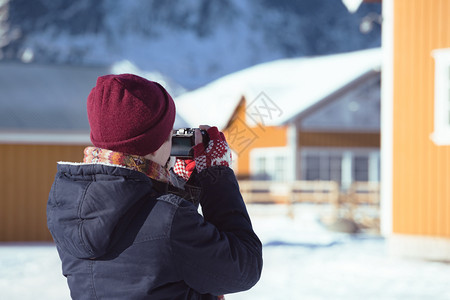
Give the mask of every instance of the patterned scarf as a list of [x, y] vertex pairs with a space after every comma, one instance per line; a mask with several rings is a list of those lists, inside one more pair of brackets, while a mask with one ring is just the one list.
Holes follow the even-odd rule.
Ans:
[[168, 183], [170, 178], [168, 170], [162, 166], [142, 156], [133, 155], [117, 152], [96, 147], [87, 147], [84, 151], [84, 163], [104, 163], [113, 165], [117, 165], [125, 167], [129, 169], [141, 172], [145, 174], [149, 177], [153, 179], [161, 182]]

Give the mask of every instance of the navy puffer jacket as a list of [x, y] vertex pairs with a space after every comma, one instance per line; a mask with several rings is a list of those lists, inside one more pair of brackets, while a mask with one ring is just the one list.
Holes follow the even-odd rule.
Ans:
[[253, 230], [232, 169], [225, 167], [212, 167], [198, 174], [196, 180], [202, 189], [200, 200], [203, 216], [199, 214], [196, 205], [173, 194], [167, 194], [167, 185], [150, 179], [143, 173], [116, 166], [97, 164], [60, 164], [50, 193], [47, 209], [48, 226], [55, 241], [62, 263], [63, 273], [67, 279], [73, 299], [215, 299], [215, 295], [231, 293], [250, 289], [259, 279], [262, 268], [262, 245]]

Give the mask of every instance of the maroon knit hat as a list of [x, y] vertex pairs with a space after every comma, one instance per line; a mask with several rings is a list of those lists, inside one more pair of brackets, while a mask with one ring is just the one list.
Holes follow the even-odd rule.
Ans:
[[122, 74], [120, 75], [109, 75], [98, 77], [96, 86], [91, 91], [87, 100], [87, 109], [91, 132], [90, 137], [94, 146], [124, 153], [144, 156], [157, 150], [167, 139], [173, 127], [175, 116], [175, 105], [173, 100], [166, 90], [159, 84], [131, 74]]

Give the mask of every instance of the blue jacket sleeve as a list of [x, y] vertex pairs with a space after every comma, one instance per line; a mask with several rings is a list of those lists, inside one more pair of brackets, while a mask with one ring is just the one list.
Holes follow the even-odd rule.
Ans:
[[247, 290], [256, 284], [260, 277], [262, 269], [262, 244], [254, 232], [233, 171], [229, 168], [220, 166], [207, 169], [200, 173], [197, 178], [203, 190], [200, 199], [203, 213], [203, 217], [199, 215], [195, 207], [186, 202], [177, 209], [172, 226], [171, 235], [171, 241], [172, 251], [179, 271], [187, 284], [196, 291], [204, 294], [208, 293], [214, 295], [225, 294]]

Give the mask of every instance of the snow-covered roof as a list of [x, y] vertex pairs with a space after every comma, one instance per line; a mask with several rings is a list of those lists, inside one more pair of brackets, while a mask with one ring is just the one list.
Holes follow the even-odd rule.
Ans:
[[243, 95], [247, 102], [247, 113], [255, 109], [259, 109], [260, 116], [265, 113], [264, 125], [279, 125], [285, 123], [289, 120], [309, 107], [363, 75], [372, 70], [379, 70], [381, 65], [381, 52], [379, 48], [364, 50], [339, 54], [306, 58], [286, 59], [262, 64], [228, 75], [194, 91], [183, 94], [176, 98], [177, 112], [193, 127], [203, 124], [215, 125], [223, 129], [226, 125]]
[[108, 73], [110, 69], [98, 67], [92, 68], [68, 66], [8, 63], [1, 63], [0, 68], [0, 87], [1, 91], [0, 102], [0, 129], [5, 130], [83, 130], [90, 131], [86, 113], [86, 99], [98, 76]]
[[[74, 133], [72, 140], [79, 141], [83, 132], [88, 137], [80, 139], [89, 141], [89, 126], [86, 109], [86, 100], [89, 93], [95, 84], [98, 77], [107, 74], [134, 73], [152, 80], [160, 82], [167, 87], [167, 79], [152, 73], [142, 73], [131, 64], [122, 62], [109, 67], [93, 67], [62, 65], [49, 65], [10, 63], [0, 63], [0, 141], [34, 141], [38, 138], [44, 140], [57, 140], [65, 141], [64, 132]], [[182, 127], [186, 127], [186, 123], [181, 117], [177, 116], [176, 125]]]

